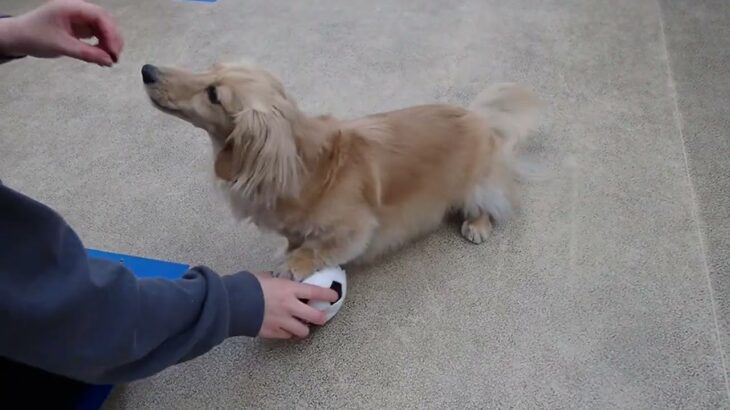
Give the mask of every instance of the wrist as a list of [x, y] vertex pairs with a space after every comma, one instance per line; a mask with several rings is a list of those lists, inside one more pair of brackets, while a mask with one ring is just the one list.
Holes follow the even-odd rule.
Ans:
[[27, 55], [22, 48], [19, 40], [20, 28], [17, 17], [5, 16], [0, 16], [0, 60], [21, 58]]

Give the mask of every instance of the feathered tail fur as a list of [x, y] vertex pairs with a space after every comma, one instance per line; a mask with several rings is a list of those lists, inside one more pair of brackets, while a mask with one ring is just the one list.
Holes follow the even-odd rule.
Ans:
[[486, 118], [490, 126], [503, 141], [502, 150], [503, 159], [515, 173], [517, 178], [528, 179], [537, 179], [541, 173], [531, 164], [520, 162], [516, 156], [516, 146], [536, 130], [538, 117], [542, 107], [542, 103], [533, 92], [525, 87], [515, 83], [497, 83], [482, 91], [470, 105], [469, 109], [482, 115]]

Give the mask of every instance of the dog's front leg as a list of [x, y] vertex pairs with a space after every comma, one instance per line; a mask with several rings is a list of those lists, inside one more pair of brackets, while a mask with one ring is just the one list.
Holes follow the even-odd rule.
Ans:
[[303, 245], [304, 241], [304, 237], [297, 233], [288, 233], [285, 235], [287, 242], [287, 246], [286, 253], [288, 254], [299, 248]]
[[305, 239], [301, 246], [288, 253], [286, 259], [284, 268], [296, 281], [302, 281], [316, 271], [325, 267], [343, 265], [363, 254], [367, 248], [377, 224], [374, 218], [373, 217], [351, 218], [349, 226], [344, 224], [333, 229], [328, 232]]

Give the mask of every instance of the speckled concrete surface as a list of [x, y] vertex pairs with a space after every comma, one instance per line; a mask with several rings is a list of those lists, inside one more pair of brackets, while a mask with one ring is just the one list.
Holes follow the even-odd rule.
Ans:
[[726, 367], [730, 365], [730, 68], [730, 3], [723, 1], [665, 1], [661, 2], [667, 43], [680, 115], [678, 119], [682, 133], [698, 206], [697, 212], [703, 233], [703, 243], [707, 256], [707, 267], [716, 302], [715, 307]]
[[[719, 297], [730, 297], [729, 292], [714, 292], [728, 261], [721, 248], [704, 247], [712, 198], [701, 193], [717, 179], [698, 181], [702, 168], [687, 165], [681, 123], [701, 134], [711, 126], [727, 134], [720, 120], [705, 117], [693, 104], [692, 85], [674, 87], [672, 74], [694, 77], [676, 64], [703, 53], [689, 44], [679, 16], [681, 3], [650, 0], [585, 1], [489, 0], [244, 2], [221, 0], [214, 4], [174, 1], [105, 0], [122, 25], [127, 45], [121, 65], [111, 70], [69, 61], [22, 61], [1, 67], [0, 114], [0, 175], [4, 182], [54, 206], [73, 224], [89, 246], [208, 265], [222, 272], [271, 267], [278, 240], [235, 223], [210, 182], [209, 148], [205, 135], [148, 107], [137, 72], [144, 62], [204, 67], [218, 60], [244, 57], [261, 63], [277, 73], [305, 110], [349, 116], [439, 100], [465, 104], [490, 81], [523, 81], [537, 90], [550, 105], [528, 154], [546, 166], [553, 178], [524, 185], [520, 215], [480, 247], [461, 241], [456, 226], [449, 226], [370, 267], [352, 271], [345, 310], [306, 341], [294, 343], [233, 339], [198, 359], [115, 390], [107, 408], [526, 408], [728, 408], [730, 400], [718, 333]], [[698, 137], [688, 151], [691, 165], [704, 162], [697, 153], [728, 149], [715, 139]], [[713, 85], [718, 103], [728, 105], [726, 76]], [[16, 14], [32, 2], [4, 0], [2, 10]], [[708, 253], [720, 268], [708, 282]], [[728, 38], [713, 38], [720, 51]]]

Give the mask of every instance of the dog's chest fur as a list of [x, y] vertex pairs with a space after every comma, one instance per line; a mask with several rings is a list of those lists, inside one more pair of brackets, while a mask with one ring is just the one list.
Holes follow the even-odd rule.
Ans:
[[229, 186], [223, 188], [226, 194], [233, 213], [237, 219], [249, 221], [262, 231], [277, 233], [290, 239], [294, 237], [306, 238], [325, 233], [326, 229], [311, 216], [314, 210], [305, 211], [303, 208], [289, 204], [268, 204], [247, 198]]

